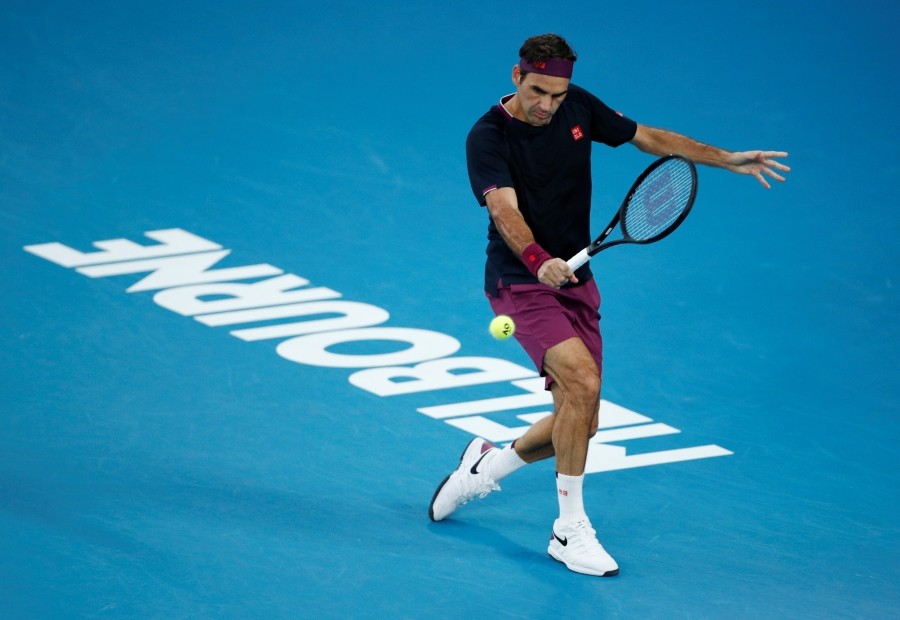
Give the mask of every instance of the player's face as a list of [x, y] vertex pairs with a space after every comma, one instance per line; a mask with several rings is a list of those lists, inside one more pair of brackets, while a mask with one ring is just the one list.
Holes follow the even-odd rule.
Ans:
[[549, 124], [553, 116], [566, 96], [570, 80], [562, 77], [549, 76], [530, 72], [522, 79], [517, 65], [512, 76], [517, 89], [516, 94], [523, 118], [519, 119], [535, 126], [545, 126]]

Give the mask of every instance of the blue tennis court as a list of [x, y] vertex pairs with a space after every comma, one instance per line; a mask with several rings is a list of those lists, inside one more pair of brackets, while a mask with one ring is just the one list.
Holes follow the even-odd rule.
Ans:
[[[900, 479], [896, 447], [900, 433], [900, 217], [890, 191], [900, 180], [894, 149], [900, 135], [896, 5], [887, 2], [837, 3], [810, 8], [765, 0], [750, 6], [711, 2], [546, 3], [162, 2], [27, 3], [6, 1], [0, 21], [0, 286], [4, 290], [0, 467], [0, 615], [7, 618], [577, 618], [896, 618], [900, 612]], [[621, 575], [605, 580], [574, 574], [547, 556], [547, 537], [557, 510], [552, 462], [536, 463], [503, 481], [502, 490], [436, 524], [427, 517], [431, 495], [473, 435], [509, 443], [550, 410], [549, 396], [521, 348], [489, 337], [490, 309], [481, 290], [487, 213], [474, 202], [466, 175], [464, 140], [474, 121], [513, 87], [509, 76], [522, 40], [541, 31], [563, 33], [579, 54], [574, 80], [638, 122], [669, 128], [726, 148], [789, 150], [787, 182], [766, 191], [751, 178], [701, 167], [698, 201], [685, 225], [661, 244], [604, 251], [593, 263], [603, 297], [604, 375], [601, 427], [590, 448], [584, 499], [600, 539], [621, 566]], [[614, 150], [597, 145], [594, 152], [594, 224], [602, 227], [649, 158], [628, 145]]]

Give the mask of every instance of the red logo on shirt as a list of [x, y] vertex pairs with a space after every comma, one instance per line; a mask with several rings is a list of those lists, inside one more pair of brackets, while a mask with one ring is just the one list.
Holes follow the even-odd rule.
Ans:
[[571, 130], [574, 140], [578, 141], [584, 137], [583, 131], [579, 125], [573, 126]]

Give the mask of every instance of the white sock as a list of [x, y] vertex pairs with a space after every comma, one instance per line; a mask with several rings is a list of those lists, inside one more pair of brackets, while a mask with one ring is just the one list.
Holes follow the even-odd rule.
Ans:
[[512, 443], [504, 448], [497, 451], [489, 465], [489, 476], [496, 482], [504, 478], [527, 464], [516, 452]]
[[571, 523], [586, 518], [586, 515], [583, 502], [583, 487], [584, 475], [576, 476], [571, 476], [557, 473], [556, 480], [560, 512], [559, 521], [565, 523]]

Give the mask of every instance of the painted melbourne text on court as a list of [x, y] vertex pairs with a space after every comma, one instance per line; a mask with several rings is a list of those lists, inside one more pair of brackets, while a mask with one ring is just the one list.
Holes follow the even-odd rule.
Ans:
[[[232, 252], [219, 244], [178, 228], [144, 232], [155, 244], [143, 245], [123, 238], [93, 242], [97, 251], [83, 252], [58, 242], [24, 246], [27, 252], [91, 278], [146, 274], [126, 289], [129, 293], [153, 292], [153, 300], [159, 306], [212, 328], [229, 327], [228, 335], [249, 342], [279, 339], [275, 352], [283, 359], [302, 365], [352, 370], [347, 379], [352, 386], [381, 397], [453, 390], [452, 402], [415, 408], [417, 412], [471, 434], [496, 442], [510, 442], [523, 434], [531, 424], [550, 414], [552, 397], [535, 371], [500, 358], [457, 355], [462, 345], [456, 338], [437, 331], [386, 325], [391, 317], [388, 311], [375, 305], [345, 299], [342, 293], [323, 286], [311, 286], [309, 280], [268, 264], [259, 264], [212, 269]], [[590, 442], [586, 474], [729, 455], [733, 452], [713, 444], [628, 454], [627, 448], [613, 443], [681, 433], [678, 429], [605, 400], [601, 401], [600, 429]], [[488, 384], [501, 388], [505, 396], [459, 400], [460, 389]], [[370, 345], [391, 342], [390, 353]], [[344, 345], [356, 345], [349, 353]]]

